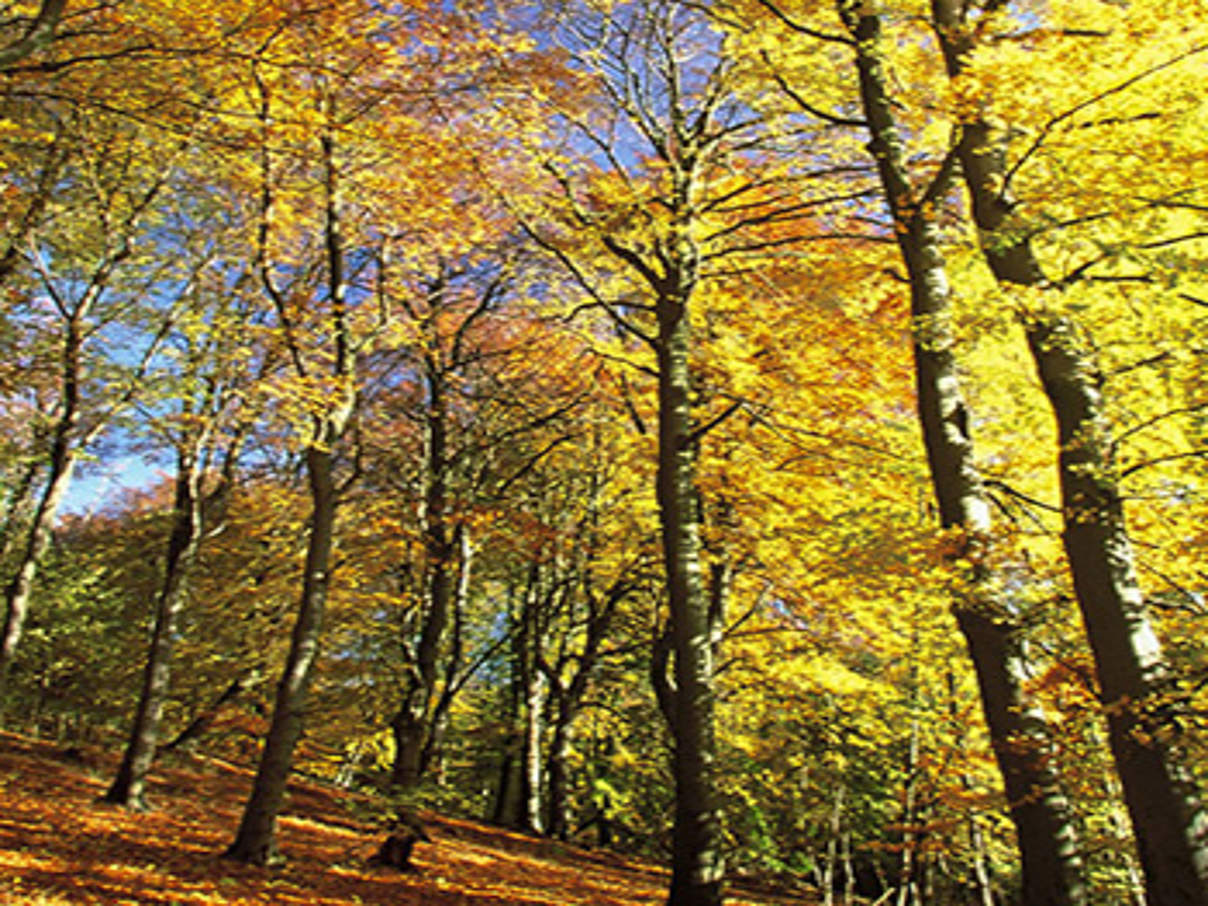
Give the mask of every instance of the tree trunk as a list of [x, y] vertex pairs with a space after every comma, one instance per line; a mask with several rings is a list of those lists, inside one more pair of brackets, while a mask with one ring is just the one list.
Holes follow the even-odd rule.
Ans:
[[194, 742], [207, 732], [214, 723], [224, 706], [261, 682], [261, 667], [246, 669], [229, 684], [213, 703], [198, 714], [172, 740], [162, 747], [166, 751], [174, 751], [185, 747]]
[[696, 487], [696, 441], [692, 434], [690, 407], [689, 323], [686, 291], [678, 291], [658, 299], [659, 334], [658, 338], [659, 432], [657, 492], [670, 612], [675, 684], [672, 732], [674, 741], [675, 815], [673, 834], [672, 876], [668, 906], [711, 906], [722, 903], [724, 862], [721, 846], [721, 814], [715, 776], [713, 627], [702, 580], [698, 494]]
[[1057, 421], [1060, 448], [1059, 461], [1064, 519], [1063, 538], [1076, 592], [1097, 667], [1101, 697], [1107, 717], [1109, 741], [1136, 837], [1149, 900], [1155, 906], [1203, 906], [1208, 903], [1208, 824], [1193, 780], [1181, 763], [1177, 747], [1178, 715], [1162, 699], [1168, 688], [1168, 670], [1137, 579], [1111, 453], [1111, 441], [1095, 374], [1070, 322], [1064, 318], [1028, 324], [1028, 341]]
[[569, 834], [569, 786], [566, 761], [570, 748], [570, 720], [566, 709], [560, 706], [554, 722], [546, 760], [547, 797], [546, 810], [546, 833], [552, 838], [566, 840]]
[[454, 532], [455, 543], [459, 551], [456, 588], [452, 610], [452, 631], [445, 663], [443, 688], [432, 709], [429, 732], [421, 756], [421, 770], [434, 771], [436, 781], [443, 786], [445, 780], [444, 743], [449, 723], [449, 715], [454, 699], [468, 677], [462, 675], [464, 648], [464, 622], [469, 596], [474, 550], [468, 526], [459, 523]]
[[1029, 701], [1025, 691], [1024, 632], [985, 561], [991, 531], [990, 512], [974, 456], [969, 413], [961, 392], [950, 327], [951, 303], [948, 279], [928, 199], [941, 197], [946, 187], [936, 182], [923, 194], [910, 183], [876, 45], [880, 29], [879, 19], [846, 0], [838, 0], [841, 14], [854, 39], [862, 100], [883, 190], [894, 217], [899, 246], [910, 277], [918, 411], [942, 525], [962, 530], [961, 550], [956, 555], [972, 564], [972, 573], [952, 606], [975, 669], [982, 705], [1021, 853], [1023, 900], [1031, 906], [1079, 906], [1087, 902], [1072, 812], [1048, 757], [1047, 726], [1042, 712]]
[[74, 427], [75, 416], [74, 410], [70, 416], [65, 414], [57, 430], [52, 449], [50, 473], [26, 536], [24, 548], [15, 573], [6, 588], [6, 610], [0, 645], [0, 697], [7, 693], [7, 680], [21, 639], [28, 614], [33, 587], [41, 561], [51, 542], [53, 525], [60, 506], [70, 484], [77, 457], [70, 434]]
[[106, 801], [141, 810], [145, 807], [145, 780], [155, 756], [161, 718], [170, 683], [171, 660], [178, 619], [185, 600], [185, 585], [200, 546], [202, 527], [200, 479], [196, 455], [207, 439], [204, 433], [189, 453], [179, 452], [172, 529], [168, 542], [164, 575], [156, 603], [152, 639], [144, 671], [141, 692], [127, 746], [117, 774], [105, 797]]
[[541, 712], [540, 674], [537, 667], [540, 656], [541, 635], [539, 610], [542, 597], [542, 571], [538, 562], [534, 560], [529, 567], [527, 587], [523, 596], [515, 645], [514, 684], [516, 699], [516, 713], [514, 719], [519, 725], [518, 733], [520, 756], [518, 768], [518, 810], [513, 817], [512, 826], [525, 832], [540, 833], [541, 751], [540, 738]]
[[19, 539], [33, 514], [38, 478], [45, 464], [35, 456], [31, 456], [30, 461], [21, 466], [19, 476], [12, 484], [5, 500], [2, 521], [0, 521], [0, 563], [6, 563], [11, 552], [15, 549]]
[[541, 799], [542, 779], [542, 749], [541, 745], [542, 727], [542, 709], [541, 674], [531, 665], [526, 680], [524, 745], [523, 749], [524, 771], [524, 782], [522, 786], [524, 793], [522, 828], [526, 831], [538, 834], [542, 833]]
[[433, 701], [436, 689], [440, 649], [450, 617], [453, 587], [450, 571], [453, 550], [448, 523], [447, 502], [448, 467], [445, 386], [437, 363], [429, 359], [426, 364], [428, 392], [424, 466], [426, 481], [422, 522], [426, 555], [425, 597], [420, 634], [401, 703], [391, 726], [396, 748], [390, 783], [401, 789], [411, 789], [419, 783], [425, 768], [424, 755], [431, 730]]
[[[1063, 540], [1079, 604], [1095, 660], [1109, 731], [1109, 741], [1135, 832], [1149, 899], [1154, 906], [1208, 905], [1208, 825], [1194, 783], [1179, 761], [1175, 715], [1163, 712], [1160, 700], [1168, 675], [1162, 648], [1152, 627], [1137, 576], [1112, 454], [1111, 435], [1092, 358], [1078, 335], [1078, 324], [1063, 315], [1043, 314], [1023, 318], [1028, 345], [1057, 423], [1064, 526]], [[1011, 228], [1014, 203], [1007, 191], [1006, 149], [988, 122], [974, 115], [963, 127], [957, 148], [985, 260], [1000, 283], [1041, 288], [1049, 286], [1026, 231]], [[955, 0], [933, 0], [933, 10], [950, 74], [959, 75], [974, 44], [974, 33]]]
[[[306, 461], [313, 507], [301, 598], [284, 671], [278, 686], [271, 723], [252, 790], [235, 839], [226, 852], [229, 858], [260, 865], [269, 865], [281, 861], [275, 838], [276, 820], [282, 806], [294, 749], [302, 732], [306, 701], [314, 664], [318, 656], [329, 575], [330, 554], [333, 542], [336, 502], [332, 474], [332, 453], [326, 445], [307, 448]], [[329, 422], [323, 436], [329, 444], [339, 433]]]

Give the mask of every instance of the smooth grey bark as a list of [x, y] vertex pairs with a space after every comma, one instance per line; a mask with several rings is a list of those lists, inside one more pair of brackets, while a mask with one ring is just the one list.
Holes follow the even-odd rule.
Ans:
[[541, 563], [535, 560], [528, 567], [526, 585], [521, 599], [514, 640], [512, 670], [515, 734], [520, 755], [515, 766], [517, 775], [514, 779], [514, 811], [510, 816], [509, 824], [519, 830], [531, 833], [542, 833], [541, 806], [541, 703], [539, 662], [543, 641], [544, 610], [549, 600]]
[[535, 664], [541, 642], [539, 635], [534, 635], [532, 658], [525, 677], [525, 712], [523, 753], [524, 781], [522, 788], [524, 793], [522, 825], [526, 831], [539, 834], [543, 832], [543, 825], [541, 805], [542, 779], [542, 708], [543, 702], [542, 677]]
[[[1180, 760], [1177, 713], [1162, 701], [1170, 674], [1138, 581], [1113, 454], [1112, 435], [1092, 354], [1078, 324], [1066, 315], [1040, 313], [1022, 318], [1028, 346], [1057, 424], [1065, 548], [1077, 597], [1096, 665], [1111, 748], [1132, 822], [1151, 906], [1202, 906], [1208, 902], [1208, 824], [1197, 788]], [[975, 116], [964, 123], [957, 149], [985, 259], [999, 283], [1060, 291], [1049, 284], [1026, 230], [1014, 229], [1015, 204], [1009, 193], [1005, 141], [986, 121]], [[975, 40], [965, 4], [933, 0], [933, 13], [950, 74], [959, 76]]]
[[1057, 422], [1064, 526], [1063, 541], [1096, 666], [1112, 752], [1133, 827], [1150, 906], [1201, 906], [1208, 903], [1208, 823], [1195, 782], [1184, 766], [1177, 739], [1181, 730], [1176, 707], [1163, 700], [1170, 689], [1168, 665], [1150, 619], [1136, 573], [1111, 451], [1110, 432], [1091, 359], [1069, 319], [1060, 318], [1027, 324], [1028, 343]]
[[931, 207], [946, 191], [953, 161], [922, 194], [912, 185], [906, 171], [900, 138], [878, 53], [880, 18], [861, 2], [838, 0], [839, 12], [854, 41], [861, 97], [883, 191], [893, 215], [899, 247], [910, 278], [918, 412], [942, 526], [962, 530], [959, 557], [968, 561], [972, 572], [953, 603], [953, 611], [973, 662], [983, 709], [1021, 853], [1023, 900], [1031, 906], [1081, 906], [1087, 902], [1073, 815], [1049, 759], [1046, 718], [1025, 694], [1026, 665], [1023, 628], [1003, 599], [985, 559], [992, 529], [988, 502], [976, 464], [968, 410], [961, 389], [951, 329], [951, 292]]
[[709, 601], [703, 586], [696, 464], [697, 453], [690, 408], [691, 377], [688, 303], [693, 276], [678, 269], [669, 274], [669, 290], [657, 300], [658, 438], [657, 491], [674, 657], [673, 770], [676, 794], [669, 906], [706, 906], [721, 903], [724, 860], [721, 848], [721, 811], [716, 786], [716, 763], [713, 631]]
[[[0, 696], [6, 691], [8, 676], [20, 642], [28, 614], [33, 587], [42, 559], [50, 544], [53, 524], [70, 483], [80, 450], [80, 440], [76, 436], [81, 414], [80, 386], [82, 373], [83, 321], [91, 305], [83, 303], [66, 321], [61, 363], [62, 390], [58, 416], [53, 429], [48, 460], [48, 473], [24, 541], [16, 570], [5, 590], [6, 611], [0, 642]], [[90, 303], [98, 294], [89, 292], [84, 303]]]

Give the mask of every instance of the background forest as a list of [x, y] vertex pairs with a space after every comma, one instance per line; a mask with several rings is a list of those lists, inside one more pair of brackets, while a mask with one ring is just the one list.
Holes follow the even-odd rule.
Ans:
[[[1208, 522], [1208, 9], [1201, 0], [784, 0], [485, 3], [266, 0], [13, 0], [0, 8], [0, 576], [5, 588], [0, 693], [6, 730], [103, 743], [125, 753], [108, 798], [139, 809], [156, 752], [190, 746], [258, 766], [231, 857], [263, 865], [278, 859], [274, 830], [289, 771], [541, 834], [652, 855], [673, 865], [670, 904], [719, 904], [725, 873], [810, 882], [827, 901], [909, 904], [1208, 904], [1205, 545]], [[92, 504], [72, 483], [139, 461], [127, 488]]]

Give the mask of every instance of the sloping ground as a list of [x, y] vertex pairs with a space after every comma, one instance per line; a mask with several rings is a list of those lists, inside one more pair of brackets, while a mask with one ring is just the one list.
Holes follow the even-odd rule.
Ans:
[[[232, 837], [252, 779], [248, 770], [200, 758], [153, 774], [149, 798], [156, 810], [140, 815], [97, 802], [115, 765], [90, 753], [66, 755], [55, 745], [0, 732], [0, 903], [51, 905], [85, 903], [174, 904], [321, 904], [327, 906], [382, 904], [541, 906], [659, 904], [665, 896], [666, 873], [658, 868], [614, 855], [526, 837], [483, 824], [431, 815], [422, 816], [433, 843], [417, 845], [412, 861], [419, 871], [405, 874], [365, 864], [384, 834], [350, 818], [338, 792], [316, 784], [296, 783], [279, 826], [279, 842], [289, 861], [283, 869], [265, 870], [233, 863], [219, 856]], [[728, 902], [756, 906], [796, 902], [738, 893]]]

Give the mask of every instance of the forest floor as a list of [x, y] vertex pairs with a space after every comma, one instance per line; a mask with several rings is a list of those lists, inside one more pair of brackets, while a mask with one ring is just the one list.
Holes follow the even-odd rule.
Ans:
[[[149, 789], [150, 812], [136, 813], [98, 802], [116, 765], [111, 757], [0, 732], [0, 903], [45, 906], [86, 903], [161, 904], [348, 904], [422, 904], [426, 906], [538, 906], [659, 904], [665, 897], [667, 874], [661, 867], [601, 850], [591, 850], [517, 834], [485, 824], [424, 813], [421, 818], [433, 842], [417, 844], [412, 860], [418, 871], [407, 873], [366, 865], [385, 832], [351, 817], [347, 794], [319, 783], [295, 782], [279, 826], [279, 843], [289, 862], [280, 869], [267, 870], [231, 862], [219, 856], [232, 837], [252, 780], [249, 769], [201, 757], [179, 757], [152, 773]], [[732, 890], [726, 901], [734, 906], [775, 906], [809, 901]]]

